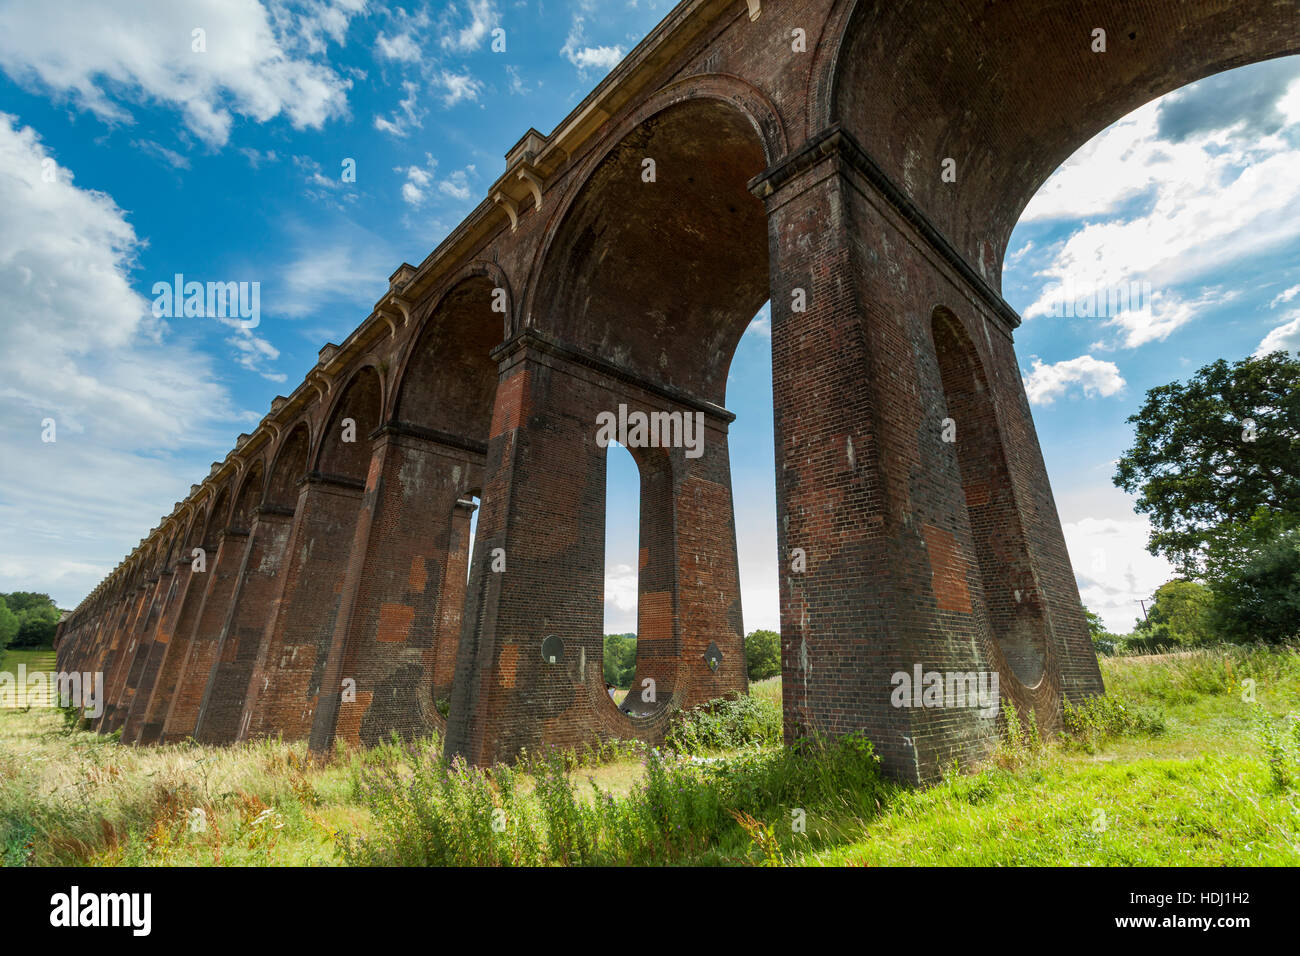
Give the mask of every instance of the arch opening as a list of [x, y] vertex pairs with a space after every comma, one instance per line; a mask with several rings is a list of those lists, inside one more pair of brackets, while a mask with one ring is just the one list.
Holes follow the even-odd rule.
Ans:
[[307, 471], [310, 440], [309, 431], [305, 423], [298, 423], [283, 442], [272, 465], [263, 500], [263, 506], [293, 512], [298, 499], [298, 484]]
[[628, 133], [596, 166], [569, 209], [546, 255], [541, 288], [535, 300], [537, 324], [563, 341], [658, 382], [719, 404], [723, 401], [727, 371], [737, 342], [769, 293], [767, 221], [764, 206], [749, 191], [747, 182], [766, 168], [765, 148], [748, 115], [719, 100], [697, 99], [670, 106]]
[[371, 456], [372, 436], [381, 424], [382, 406], [382, 388], [378, 373], [374, 368], [368, 366], [360, 369], [355, 373], [341, 396], [321, 437], [317, 471], [323, 475], [356, 483], [364, 483], [369, 471]]
[[631, 454], [623, 445], [613, 442], [606, 448], [605, 461], [604, 633], [602, 667], [607, 694], [624, 713], [634, 713], [639, 694], [632, 683], [637, 667], [637, 644], [640, 627], [638, 617], [639, 606], [642, 504], [641, 499], [642, 472]]

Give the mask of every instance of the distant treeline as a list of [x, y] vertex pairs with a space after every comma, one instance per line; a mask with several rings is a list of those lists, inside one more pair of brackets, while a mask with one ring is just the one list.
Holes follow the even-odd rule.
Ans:
[[6, 594], [0, 593], [0, 651], [6, 647], [25, 648], [46, 647], [51, 645], [62, 613], [47, 593], [14, 592]]
[[[604, 635], [604, 680], [618, 689], [630, 688], [636, 667], [636, 653], [637, 639], [634, 633]], [[779, 634], [769, 630], [754, 630], [745, 637], [745, 653], [748, 676], [751, 681], [763, 680], [780, 674], [781, 670]]]

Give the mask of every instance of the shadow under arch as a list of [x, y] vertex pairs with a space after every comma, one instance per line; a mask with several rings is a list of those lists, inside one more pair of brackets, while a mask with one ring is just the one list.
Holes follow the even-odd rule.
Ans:
[[944, 439], [955, 453], [981, 586], [987, 633], [997, 650], [989, 657], [1001, 672], [999, 657], [1016, 681], [1029, 692], [1042, 685], [1049, 669], [1050, 640], [1035, 569], [1028, 549], [1005, 451], [1005, 441], [991, 389], [977, 349], [956, 315], [942, 306], [932, 312], [931, 329], [945, 403]]
[[722, 405], [730, 357], [750, 320], [769, 296], [767, 217], [763, 205], [748, 189], [749, 180], [766, 170], [769, 145], [751, 115], [730, 101], [710, 95], [670, 96], [625, 130], [586, 171], [557, 215], [557, 224], [542, 254], [527, 323], [560, 341], [684, 393]]

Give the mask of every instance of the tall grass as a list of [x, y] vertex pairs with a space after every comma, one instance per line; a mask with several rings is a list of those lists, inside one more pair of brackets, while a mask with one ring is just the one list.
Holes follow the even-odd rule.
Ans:
[[[369, 836], [345, 837], [344, 850], [348, 863], [376, 865], [650, 865], [674, 863], [742, 863], [758, 859], [746, 821], [763, 820], [775, 839], [814, 845], [833, 836], [835, 819], [848, 814], [863, 818], [877, 813], [893, 788], [880, 778], [878, 760], [869, 742], [853, 735], [838, 741], [767, 752], [754, 749], [707, 764], [655, 749], [646, 753], [643, 783], [621, 799], [591, 783], [590, 800], [581, 795], [560, 754], [549, 757], [531, 792], [520, 786], [515, 771], [505, 767], [480, 769], [443, 761], [430, 752], [412, 756], [403, 766], [361, 771], [357, 781], [359, 799], [370, 808], [376, 825]], [[795, 827], [811, 818], [806, 831]]]

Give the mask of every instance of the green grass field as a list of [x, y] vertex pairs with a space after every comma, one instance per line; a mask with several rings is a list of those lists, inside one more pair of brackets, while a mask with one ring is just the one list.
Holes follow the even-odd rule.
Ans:
[[[39, 649], [12, 649], [0, 650], [0, 673], [11, 673], [16, 683], [20, 665], [24, 665], [26, 674], [37, 672], [48, 673], [55, 669], [55, 653], [51, 648]], [[50, 707], [56, 704], [48, 683], [43, 683], [36, 694], [30, 694], [7, 682], [0, 681], [0, 709], [10, 709], [21, 706]]]
[[[1293, 650], [1223, 648], [1165, 657], [1103, 659], [1102, 668], [1114, 706], [1067, 737], [1040, 744], [1027, 735], [1006, 743], [988, 765], [924, 789], [908, 789], [878, 779], [870, 752], [852, 746], [804, 756], [768, 746], [706, 752], [706, 759], [661, 758], [627, 746], [568, 762], [531, 760], [511, 771], [447, 767], [438, 760], [436, 742], [338, 754], [322, 764], [308, 759], [304, 746], [267, 741], [221, 749], [187, 745], [132, 749], [67, 726], [62, 712], [46, 709], [0, 711], [0, 860], [8, 864], [173, 865], [336, 865], [350, 863], [646, 863], [850, 865], [1289, 865], [1300, 859], [1300, 654]], [[780, 707], [780, 678], [753, 685], [755, 704], [736, 713]], [[807, 819], [802, 833], [791, 822], [801, 811]]]

